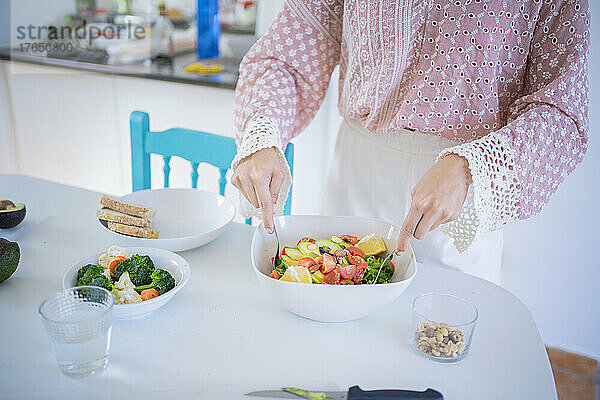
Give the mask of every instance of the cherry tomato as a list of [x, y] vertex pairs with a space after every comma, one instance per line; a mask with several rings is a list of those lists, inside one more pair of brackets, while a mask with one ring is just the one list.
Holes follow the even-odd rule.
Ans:
[[350, 266], [346, 266], [339, 268], [341, 277], [342, 278], [346, 280], [350, 280], [353, 279], [357, 271], [357, 267], [353, 265], [348, 265]]
[[328, 274], [329, 273], [336, 268], [336, 261], [334, 257], [327, 253], [322, 254], [322, 264], [321, 270], [324, 274]]
[[340, 273], [336, 270], [338, 269], [333, 269], [332, 271], [325, 275], [324, 276], [322, 282], [324, 284], [329, 284], [334, 285], [339, 284], [340, 280]]
[[395, 270], [395, 267], [393, 263], [390, 261], [389, 264], [389, 266], [393, 267], [392, 268], [392, 272], [396, 271]]
[[361, 249], [357, 247], [353, 246], [350, 246], [345, 249], [349, 252], [349, 253], [355, 256], [360, 256], [358, 257], [364, 258], [366, 257], [366, 253]]
[[303, 237], [305, 238], [300, 239], [298, 243], [298, 244], [302, 242], [316, 243], [315, 242], [315, 240], [311, 238], [307, 237]]
[[356, 236], [348, 235], [342, 235], [340, 238], [345, 241], [349, 243], [354, 246], [358, 242], [358, 238]]
[[354, 283], [358, 284], [359, 283], [361, 282], [364, 276], [364, 273], [366, 269], [359, 268], [356, 273], [353, 279]]
[[347, 258], [349, 263], [353, 265], [361, 267], [365, 267], [368, 265], [366, 261], [362, 258], [358, 256], [350, 255], [348, 255]]
[[[390, 261], [389, 260], [388, 265], [392, 267], [392, 271], [394, 272], [395, 271], [395, 267], [393, 263]], [[383, 261], [385, 257], [381, 256], [376, 256], [376, 259], [379, 261]]]
[[273, 270], [269, 276], [270, 277], [276, 279], [280, 279], [280, 278], [279, 274], [277, 270]]
[[317, 264], [311, 257], [304, 257], [300, 259], [298, 265], [301, 266], [309, 268], [314, 265], [318, 265]]

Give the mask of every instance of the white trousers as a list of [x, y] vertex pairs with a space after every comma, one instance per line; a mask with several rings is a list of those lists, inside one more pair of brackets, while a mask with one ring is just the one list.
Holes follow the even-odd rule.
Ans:
[[[424, 174], [434, 163], [441, 150], [454, 145], [453, 141], [433, 135], [405, 130], [386, 135], [374, 134], [367, 130], [357, 121], [344, 120], [339, 129], [332, 166], [326, 182], [324, 202], [324, 213], [332, 215], [348, 215], [380, 218], [396, 225], [401, 226], [411, 204], [410, 192]], [[438, 229], [428, 233], [423, 240], [412, 239], [411, 243], [418, 262], [449, 268], [478, 276], [499, 284], [503, 243], [503, 234], [501, 230], [482, 234], [478, 236], [469, 248], [463, 254], [457, 251], [451, 239]]]

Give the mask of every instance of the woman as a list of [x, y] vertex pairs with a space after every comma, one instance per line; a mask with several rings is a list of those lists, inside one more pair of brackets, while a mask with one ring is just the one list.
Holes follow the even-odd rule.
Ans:
[[339, 110], [344, 119], [339, 131], [332, 170], [326, 184], [325, 213], [374, 216], [402, 225], [396, 251], [405, 251], [411, 238], [421, 239], [413, 244], [418, 260], [457, 269], [498, 282], [502, 250], [502, 227], [540, 212], [558, 186], [584, 157], [587, 144], [588, 116], [587, 64], [589, 41], [589, 14], [586, 0], [456, 1], [427, 1], [289, 0], [266, 34], [251, 49], [242, 62], [236, 94], [235, 119], [239, 134], [232, 181], [254, 207], [260, 211], [267, 230], [273, 227], [273, 213], [281, 211], [292, 178], [280, 150], [310, 122], [322, 102], [334, 67], [340, 65]]

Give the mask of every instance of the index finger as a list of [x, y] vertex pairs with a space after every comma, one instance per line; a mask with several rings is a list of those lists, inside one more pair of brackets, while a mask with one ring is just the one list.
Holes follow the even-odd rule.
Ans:
[[413, 235], [417, 225], [423, 216], [422, 212], [418, 211], [414, 206], [411, 206], [410, 210], [403, 223], [400, 234], [398, 239], [396, 248], [396, 252], [403, 252], [407, 250], [411, 239]]
[[259, 208], [260, 208], [264, 225], [266, 229], [269, 233], [273, 233], [273, 206], [272, 197], [271, 193], [267, 184], [260, 184], [255, 186], [255, 191], [257, 196]]

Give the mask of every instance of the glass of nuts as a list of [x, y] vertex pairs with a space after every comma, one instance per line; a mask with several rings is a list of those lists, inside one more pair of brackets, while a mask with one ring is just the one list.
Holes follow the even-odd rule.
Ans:
[[428, 293], [417, 297], [413, 302], [413, 320], [412, 325], [414, 333], [413, 340], [413, 346], [418, 352], [435, 361], [450, 363], [462, 360], [468, 354], [472, 336], [478, 317], [478, 309], [467, 300], [451, 294]]

